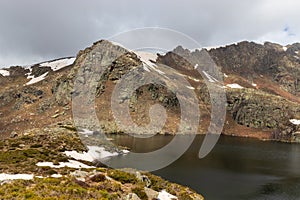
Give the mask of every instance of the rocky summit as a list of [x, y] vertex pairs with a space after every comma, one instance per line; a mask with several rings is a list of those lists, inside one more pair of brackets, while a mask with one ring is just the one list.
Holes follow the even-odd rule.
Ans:
[[[267, 42], [263, 45], [245, 41], [240, 43], [218, 48], [192, 52], [180, 46], [164, 55], [132, 51], [105, 40], [101, 40], [95, 43], [90, 47], [80, 51], [75, 58], [70, 57], [45, 62], [29, 66], [14, 66], [1, 70], [0, 77], [1, 86], [0, 91], [0, 134], [2, 138], [23, 134], [27, 129], [42, 128], [55, 124], [70, 126], [74, 127], [72, 111], [72, 97], [85, 98], [89, 95], [93, 104], [89, 104], [95, 111], [97, 115], [97, 122], [82, 118], [84, 128], [94, 130], [98, 123], [103, 133], [127, 133], [126, 129], [116, 122], [111, 106], [113, 93], [118, 85], [127, 81], [126, 88], [119, 87], [120, 108], [128, 105], [130, 117], [135, 124], [144, 128], [151, 120], [149, 113], [150, 108], [157, 103], [163, 106], [167, 113], [167, 117], [161, 129], [157, 130], [153, 127], [148, 127], [149, 131], [161, 134], [182, 134], [191, 132], [187, 125], [180, 128], [182, 109], [177, 95], [185, 96], [185, 102], [191, 102], [190, 92], [196, 95], [200, 115], [197, 134], [205, 134], [211, 121], [211, 96], [208, 84], [214, 82], [215, 88], [222, 87], [226, 93], [226, 114], [222, 134], [245, 137], [251, 137], [268, 140], [276, 140], [288, 142], [299, 142], [300, 106], [300, 85], [299, 81], [300, 69], [300, 44], [295, 44], [284, 47], [280, 45]], [[208, 52], [210, 58], [217, 67], [218, 73], [209, 70], [209, 66], [194, 66], [195, 59], [204, 52]], [[103, 62], [109, 62], [103, 67], [94, 67], [86, 61], [96, 52]], [[160, 80], [155, 83], [148, 83], [137, 88], [134, 86], [146, 82], [143, 76], [150, 72], [153, 80]], [[172, 80], [180, 79], [176, 75], [184, 78], [187, 85], [178, 84], [172, 85]], [[94, 91], [90, 92], [86, 90], [77, 95], [77, 91], [82, 87], [88, 87]], [[135, 77], [133, 82], [125, 75], [131, 73]], [[92, 80], [91, 75], [97, 73], [103, 75]], [[147, 128], [135, 130], [141, 134]], [[161, 80], [167, 84], [159, 84]], [[196, 115], [193, 111], [189, 115]], [[176, 88], [180, 93], [175, 93]]]
[[[295, 143], [300, 143], [300, 44], [289, 45], [285, 47], [272, 43], [258, 44], [251, 42], [244, 42], [217, 48], [191, 51], [179, 46], [172, 51], [162, 54], [132, 51], [109, 41], [101, 40], [89, 47], [80, 51], [76, 57], [68, 57], [39, 63], [29, 66], [13, 66], [0, 70], [0, 127], [1, 145], [0, 165], [2, 173], [0, 177], [0, 194], [6, 199], [31, 198], [48, 198], [81, 199], [85, 198], [106, 199], [202, 199], [202, 196], [185, 187], [170, 183], [148, 173], [129, 169], [123, 170], [112, 170], [98, 165], [85, 153], [98, 145], [97, 150], [109, 157], [121, 153], [94, 136], [100, 133], [113, 134], [135, 133], [140, 134], [206, 134], [209, 126], [221, 126], [223, 135], [227, 135]], [[214, 102], [221, 98], [224, 91], [224, 103]], [[18, 182], [10, 181], [15, 179], [26, 179]], [[223, 122], [215, 122], [216, 116]], [[123, 124], [130, 124], [129, 129]], [[163, 115], [165, 120], [161, 121]]]

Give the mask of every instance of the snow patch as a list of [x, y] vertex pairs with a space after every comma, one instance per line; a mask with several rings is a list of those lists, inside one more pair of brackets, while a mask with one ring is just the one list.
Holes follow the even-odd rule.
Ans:
[[134, 52], [142, 62], [151, 67], [154, 67], [155, 68], [156, 66], [157, 65], [152, 62], [150, 61], [154, 61], [154, 62], [156, 61], [158, 56], [155, 54], [149, 52], [145, 52], [138, 51]]
[[10, 74], [10, 72], [6, 70], [0, 70], [0, 74], [3, 76], [9, 76]]
[[165, 75], [163, 76], [167, 78], [168, 79], [169, 79], [165, 74], [164, 72], [158, 69], [157, 70], [157, 65], [154, 63], [157, 59], [158, 58], [157, 54], [152, 53], [148, 52], [135, 51], [134, 53], [136, 54], [139, 59], [143, 62], [143, 66], [144, 70], [148, 71], [149, 73], [150, 71], [151, 70], [147, 67], [149, 67], [160, 74], [161, 75]]
[[64, 154], [65, 152], [66, 156], [73, 158], [73, 159], [85, 161], [92, 162], [94, 161], [94, 158], [87, 152], [80, 153], [76, 151], [65, 151]]
[[82, 129], [84, 130], [80, 131], [81, 134], [86, 135], [93, 135], [94, 131], [89, 130], [87, 129]]
[[256, 83], [252, 83], [252, 86], [257, 87], [257, 84]]
[[227, 78], [228, 78], [228, 75], [224, 73], [224, 77]]
[[0, 181], [15, 180], [30, 180], [34, 178], [34, 175], [32, 174], [9, 174], [1, 173], [0, 176]]
[[196, 88], [189, 86], [185, 86], [189, 89], [194, 90]]
[[205, 71], [202, 71], [207, 78], [209, 82], [215, 83], [213, 82], [217, 82], [219, 81], [212, 76], [210, 75]]
[[100, 159], [104, 159], [115, 156], [117, 156], [120, 154], [117, 152], [112, 152], [106, 151], [104, 147], [94, 146], [88, 146], [88, 154], [95, 160]]
[[143, 65], [143, 69], [148, 72], [150, 72], [149, 68], [144, 64]]
[[300, 120], [294, 119], [290, 119], [289, 121], [295, 125], [300, 125]]
[[285, 47], [282, 47], [284, 51], [287, 51], [288, 48], [284, 46]]
[[42, 167], [61, 168], [66, 167], [79, 169], [82, 168], [91, 169], [89, 168], [94, 168], [94, 167], [86, 165], [80, 162], [73, 160], [69, 160], [69, 162], [59, 162], [59, 164], [57, 165], [55, 165], [51, 162], [40, 162], [36, 164], [37, 166]]
[[243, 89], [243, 87], [238, 84], [234, 83], [235, 84], [227, 84], [226, 86], [231, 88], [238, 89]]
[[170, 200], [179, 199], [177, 197], [169, 193], [164, 190], [163, 190], [160, 192], [159, 193], [157, 198], [160, 200]]
[[122, 150], [123, 153], [126, 154], [127, 154], [131, 152], [128, 150]]
[[64, 177], [60, 174], [53, 174], [49, 177], [56, 178], [61, 178]]
[[62, 59], [50, 62], [41, 63], [40, 66], [43, 67], [51, 67], [52, 70], [55, 71], [59, 70], [72, 64], [73, 64], [76, 58], [64, 58], [66, 59]]
[[199, 65], [197, 63], [194, 67], [194, 69], [197, 69]]
[[[98, 159], [107, 159], [107, 158], [120, 155], [120, 153], [116, 152], [110, 152], [106, 150], [105, 149], [104, 147], [94, 146], [88, 146], [88, 152], [84, 152], [80, 153], [76, 151], [65, 151], [64, 153], [68, 156], [74, 159], [79, 160], [91, 162]], [[127, 150], [122, 150], [122, 154], [126, 154], [130, 152]]]
[[217, 49], [222, 47], [226, 47], [224, 45], [221, 45], [217, 46], [213, 46], [203, 47], [203, 49], [207, 49], [205, 50], [209, 51], [213, 49]]
[[31, 66], [27, 66], [23, 68], [26, 69], [27, 69], [31, 72], [24, 74], [27, 75], [27, 79], [31, 79], [34, 78], [34, 75], [31, 75], [32, 71], [32, 70]]
[[200, 82], [200, 80], [192, 77], [190, 76], [186, 76], [191, 80], [192, 80], [196, 82]]
[[[46, 62], [42, 63], [39, 64], [39, 67], [49, 67], [53, 70], [51, 71], [56, 71], [68, 66], [74, 63], [74, 62], [76, 58], [65, 58], [59, 60]], [[40, 80], [44, 80], [48, 73], [49, 72], [47, 72], [42, 75], [38, 77], [34, 77], [34, 75], [32, 75], [32, 67], [35, 65], [29, 65], [27, 66], [23, 66], [23, 68], [29, 70], [30, 72], [25, 75], [27, 75], [27, 79], [32, 79], [27, 83], [24, 85], [30, 85], [42, 81]]]
[[295, 51], [296, 54], [299, 54], [299, 51]]
[[[158, 69], [154, 68], [154, 70], [158, 72], [159, 74], [164, 75], [165, 75], [165, 73]], [[168, 78], [168, 77], [167, 76], [167, 78]]]
[[[76, 160], [80, 160], [85, 161], [92, 162], [98, 159], [105, 159], [111, 157], [120, 155], [120, 153], [116, 152], [111, 152], [107, 151], [104, 147], [96, 146], [87, 146], [88, 150], [87, 152], [68, 151], [66, 151], [63, 153], [67, 156], [72, 158]], [[93, 135], [94, 131], [88, 130], [89, 129], [84, 129], [80, 131], [80, 133], [86, 136]], [[127, 150], [123, 150], [122, 149], [121, 154], [126, 154], [130, 152]], [[111, 140], [109, 137], [108, 140]]]
[[48, 72], [45, 73], [38, 77], [33, 78], [35, 77], [28, 75], [27, 79], [28, 78], [32, 78], [30, 81], [25, 84], [25, 85], [29, 85], [34, 84], [43, 80], [44, 80], [48, 73]]

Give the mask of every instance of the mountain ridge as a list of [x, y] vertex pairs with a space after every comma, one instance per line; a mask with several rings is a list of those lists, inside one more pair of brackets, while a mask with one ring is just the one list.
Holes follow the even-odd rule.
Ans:
[[[300, 46], [296, 43], [285, 48], [280, 45], [267, 42], [263, 45], [246, 41], [207, 51], [222, 73], [227, 94], [227, 116], [223, 134], [271, 140], [279, 140], [293, 142], [298, 141], [298, 125], [291, 123], [292, 119], [300, 120], [299, 111], [299, 101], [300, 87], [298, 80], [300, 73], [300, 62], [298, 58]], [[35, 122], [38, 118], [46, 121], [41, 126], [67, 120], [72, 125], [71, 97], [74, 78], [78, 70], [82, 65], [87, 55], [98, 46], [102, 46], [107, 52], [112, 48], [119, 50], [123, 48], [104, 40], [100, 40], [84, 50], [80, 50], [73, 63], [55, 71], [46, 66], [40, 67], [42, 63], [33, 65], [31, 71], [20, 66], [3, 69], [9, 71], [10, 76], [0, 76], [0, 81], [3, 86], [0, 90], [1, 105], [0, 109], [1, 113], [8, 113], [7, 105], [11, 103], [11, 109], [22, 116], [20, 120], [15, 120], [11, 110], [8, 115], [4, 114], [7, 120], [1, 120], [1, 135], [9, 136], [11, 132], [22, 132], [22, 127], [27, 128], [38, 126]], [[170, 116], [167, 120], [166, 128], [159, 133], [173, 134], [177, 132], [179, 120], [178, 116], [180, 112], [176, 98], [172, 92], [165, 88], [154, 85], [142, 87], [133, 97], [129, 97], [131, 101], [131, 114], [134, 121], [139, 125], [145, 125], [150, 121], [149, 116], [145, 115], [153, 103], [160, 103], [166, 108]], [[104, 74], [99, 83], [95, 85], [97, 89], [96, 103], [101, 105], [103, 115], [98, 115], [102, 127], [106, 133], [122, 133], [123, 131], [113, 122], [114, 118], [109, 114], [110, 104], [110, 95], [115, 85], [121, 77], [133, 68], [139, 68], [143, 63], [134, 52], [125, 51], [123, 56], [114, 62]], [[164, 64], [176, 70], [181, 74], [185, 76], [191, 85], [190, 89], [194, 88], [200, 101], [199, 108], [204, 110], [202, 114], [198, 132], [205, 135], [209, 122], [210, 114], [209, 95], [203, 77], [186, 60], [176, 56], [176, 52], [182, 52], [187, 56], [195, 54], [197, 50], [193, 52], [180, 47], [164, 55], [158, 55], [156, 65]], [[44, 80], [33, 85], [25, 86], [28, 74], [33, 72], [38, 77], [48, 72]], [[262, 103], [270, 99], [274, 102], [271, 102], [267, 110]], [[22, 114], [22, 106], [26, 107], [31, 115]], [[279, 117], [274, 115], [280, 115], [277, 110], [289, 113]], [[158, 74], [160, 67], [151, 70]], [[286, 107], [279, 102], [285, 102]], [[21, 126], [16, 128], [16, 124]], [[17, 89], [14, 84], [18, 85]], [[142, 97], [139, 93], [143, 93]]]

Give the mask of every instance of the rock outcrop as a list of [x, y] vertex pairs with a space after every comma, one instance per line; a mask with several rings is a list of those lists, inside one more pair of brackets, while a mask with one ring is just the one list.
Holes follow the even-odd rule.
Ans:
[[[190, 85], [181, 90], [186, 98], [190, 91], [195, 92], [201, 113], [198, 133], [205, 134], [210, 123], [211, 107], [211, 97], [205, 80], [196, 68], [197, 56], [201, 56], [204, 52], [197, 50], [192, 52], [179, 46], [173, 51], [163, 55], [158, 55], [156, 60], [144, 58], [137, 53], [123, 48], [108, 41], [102, 40], [79, 52], [74, 63], [57, 70], [51, 64], [37, 64], [30, 67], [13, 67], [5, 69], [10, 72], [10, 76], [0, 76], [0, 82], [4, 84], [0, 91], [0, 97], [1, 137], [7, 137], [12, 132], [21, 132], [26, 129], [42, 127], [46, 125], [72, 119], [72, 97], [79, 95], [74, 87], [75, 83], [84, 87], [88, 86], [95, 89], [91, 103], [95, 102], [95, 110], [102, 129], [105, 133], [121, 133], [126, 132], [115, 121], [111, 108], [111, 96], [117, 84], [130, 72], [138, 71], [135, 78], [140, 81], [144, 81], [142, 74], [150, 70], [155, 78], [160, 78], [172, 86], [172, 81], [166, 77], [175, 70], [177, 74], [186, 79]], [[227, 111], [223, 134], [280, 140], [292, 142], [298, 141], [299, 125], [291, 122], [292, 119], [299, 120], [300, 87], [299, 83], [300, 71], [299, 44], [295, 44], [285, 47], [272, 43], [258, 44], [251, 42], [242, 42], [234, 45], [208, 50], [208, 52], [221, 74], [209, 68], [205, 69], [214, 80], [225, 80], [218, 85], [226, 90], [227, 103], [226, 107]], [[139, 88], [130, 95], [128, 87], [122, 97], [124, 102], [128, 101], [130, 115], [134, 123], [142, 127], [148, 125], [152, 118], [148, 114], [151, 107], [156, 104], [162, 105], [167, 112], [166, 124], [158, 133], [174, 134], [178, 132], [181, 111], [180, 103], [175, 93], [165, 85], [155, 84], [148, 84]], [[97, 57], [102, 63], [106, 63], [106, 68], [92, 67], [93, 56]], [[104, 74], [94, 81], [90, 82], [90, 77], [98, 73]], [[87, 118], [85, 123], [92, 129], [96, 124]], [[28, 85], [29, 79], [40, 79], [36, 83]], [[193, 100], [188, 97], [184, 100], [188, 102]], [[191, 128], [186, 126], [187, 134]], [[200, 64], [198, 68], [206, 67]], [[80, 94], [85, 98], [87, 94]], [[174, 74], [172, 79], [177, 79]], [[134, 82], [130, 87], [134, 88]], [[255, 132], [264, 134], [255, 134]]]

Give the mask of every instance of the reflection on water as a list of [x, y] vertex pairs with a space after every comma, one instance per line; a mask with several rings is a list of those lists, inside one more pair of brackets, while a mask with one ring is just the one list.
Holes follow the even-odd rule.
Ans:
[[[300, 145], [294, 144], [287, 144], [272, 142], [263, 142], [250, 139], [227, 137], [221, 137], [218, 143], [212, 152], [206, 158], [199, 160], [198, 154], [203, 138], [202, 136], [197, 136], [193, 144], [183, 156], [171, 165], [167, 167], [154, 172], [153, 173], [174, 182], [189, 186], [198, 192], [202, 194], [209, 200], [218, 200], [222, 199], [239, 200], [243, 199], [250, 200], [279, 200], [300, 199]], [[138, 139], [127, 136], [113, 136], [117, 144], [130, 147], [132, 151], [139, 152], [146, 152], [160, 148], [172, 140], [172, 136], [157, 136], [147, 139]]]

